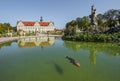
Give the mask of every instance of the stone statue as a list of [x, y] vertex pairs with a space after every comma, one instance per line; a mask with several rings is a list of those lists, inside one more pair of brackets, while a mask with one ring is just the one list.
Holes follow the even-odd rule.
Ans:
[[91, 15], [89, 16], [91, 20], [91, 25], [93, 26], [97, 26], [97, 22], [96, 15], [96, 9], [94, 9], [94, 5], [92, 5], [91, 8]]

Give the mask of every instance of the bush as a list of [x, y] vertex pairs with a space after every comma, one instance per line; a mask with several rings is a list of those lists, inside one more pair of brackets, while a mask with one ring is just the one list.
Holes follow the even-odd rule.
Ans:
[[73, 36], [63, 36], [63, 40], [67, 40], [76, 41], [80, 41], [93, 42], [120, 42], [120, 33], [108, 34], [96, 34], [84, 33], [81, 33], [77, 34]]

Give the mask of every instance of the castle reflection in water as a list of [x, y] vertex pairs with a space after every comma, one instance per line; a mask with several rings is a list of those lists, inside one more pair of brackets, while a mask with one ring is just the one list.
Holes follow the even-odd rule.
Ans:
[[21, 48], [28, 47], [41, 46], [41, 47], [46, 46], [50, 46], [54, 45], [54, 41], [55, 37], [51, 36], [52, 37], [46, 36], [42, 36], [40, 37], [30, 37], [20, 38], [18, 41], [18, 46]]

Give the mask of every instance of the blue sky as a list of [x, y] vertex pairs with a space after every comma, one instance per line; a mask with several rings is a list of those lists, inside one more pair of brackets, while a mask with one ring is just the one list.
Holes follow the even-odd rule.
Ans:
[[16, 22], [20, 20], [25, 21], [39, 21], [41, 16], [42, 16], [44, 21], [53, 21], [55, 23], [55, 27], [58, 28], [64, 28], [66, 23], [72, 20], [78, 18], [76, 17], [81, 17], [90, 15], [91, 4], [92, 5], [93, 3], [96, 9], [97, 9], [96, 13], [103, 13], [109, 10], [110, 9], [120, 9], [120, 0], [0, 0], [0, 23], [10, 23], [12, 26], [16, 26]]

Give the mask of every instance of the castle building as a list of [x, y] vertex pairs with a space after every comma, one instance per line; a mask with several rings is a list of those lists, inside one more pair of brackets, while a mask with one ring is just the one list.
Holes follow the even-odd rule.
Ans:
[[45, 32], [49, 32], [47, 31], [51, 32], [49, 31], [54, 31], [55, 27], [54, 28], [54, 23], [52, 22], [43, 22], [42, 19], [41, 17], [40, 22], [36, 21], [37, 22], [31, 21], [18, 21], [17, 24], [17, 30], [18, 32], [21, 31], [28, 33], [33, 32], [33, 33], [38, 32], [40, 33]]

